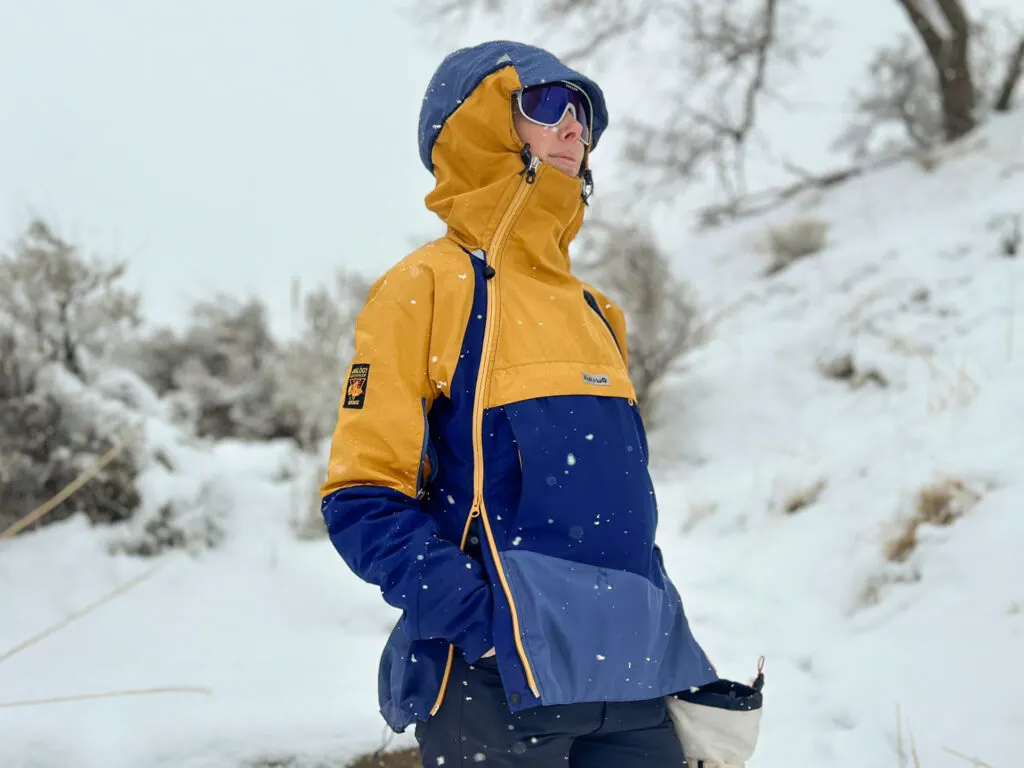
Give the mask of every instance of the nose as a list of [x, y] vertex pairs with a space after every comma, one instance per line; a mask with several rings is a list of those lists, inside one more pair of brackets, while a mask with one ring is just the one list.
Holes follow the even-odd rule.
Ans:
[[559, 136], [561, 140], [568, 142], [575, 142], [580, 140], [583, 130], [582, 124], [570, 111], [565, 114], [562, 121], [559, 126]]

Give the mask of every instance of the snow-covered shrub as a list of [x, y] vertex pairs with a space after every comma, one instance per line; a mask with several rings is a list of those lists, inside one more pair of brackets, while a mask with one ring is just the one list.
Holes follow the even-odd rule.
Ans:
[[345, 373], [354, 352], [354, 328], [358, 314], [364, 305], [372, 282], [361, 275], [340, 270], [336, 276], [334, 287], [322, 286], [309, 293], [304, 300], [304, 322], [300, 333], [282, 351], [277, 380], [279, 385], [274, 393], [274, 411], [290, 414], [297, 424], [297, 441], [304, 449], [314, 449], [333, 432]]
[[0, 318], [5, 318], [12, 332], [40, 355], [42, 359], [59, 363], [78, 377], [84, 378], [84, 355], [99, 356], [139, 326], [139, 296], [120, 285], [127, 266], [122, 262], [106, 263], [97, 258], [86, 258], [76, 246], [63, 240], [43, 221], [35, 220], [15, 243], [12, 254], [0, 253]]
[[275, 396], [278, 384], [279, 349], [270, 332], [265, 303], [257, 299], [241, 302], [229, 297], [220, 296], [213, 300], [200, 302], [193, 309], [191, 325], [182, 337], [165, 328], [143, 340], [132, 363], [140, 375], [161, 395], [173, 395], [169, 404], [173, 420], [202, 437], [251, 439], [256, 440], [296, 436], [298, 418], [276, 407]]
[[93, 388], [104, 397], [122, 404], [133, 411], [150, 416], [162, 416], [165, 411], [155, 393], [143, 379], [131, 371], [119, 368], [98, 371], [90, 383]]
[[24, 351], [9, 334], [0, 343], [3, 361], [0, 367], [0, 531], [5, 529], [59, 493], [119, 442], [123, 445], [119, 453], [87, 482], [42, 519], [40, 525], [60, 521], [80, 512], [96, 523], [112, 523], [130, 518], [141, 502], [136, 483], [139, 467], [139, 447], [127, 424], [97, 411], [91, 404], [58, 387], [44, 386], [38, 356]]
[[226, 296], [198, 304], [193, 311], [193, 323], [182, 336], [164, 328], [143, 340], [129, 362], [162, 398], [173, 422], [201, 437], [259, 440], [290, 438], [305, 449], [313, 449], [333, 430], [345, 372], [351, 357], [355, 321], [370, 289], [369, 279], [343, 271], [338, 273], [334, 288], [319, 287], [303, 298], [304, 321], [295, 338], [282, 346], [271, 336], [265, 304], [256, 298], [243, 304]]
[[226, 536], [225, 526], [233, 501], [227, 490], [214, 480], [202, 484], [193, 498], [174, 498], [162, 504], [151, 513], [134, 519], [126, 533], [109, 544], [111, 551], [146, 557], [159, 555], [169, 550], [183, 550], [193, 553], [215, 548], [222, 544]]
[[826, 247], [829, 228], [828, 222], [811, 218], [799, 218], [782, 225], [769, 229], [766, 240], [771, 261], [766, 270], [766, 275], [774, 275], [794, 262], [820, 252]]
[[703, 339], [703, 329], [698, 320], [698, 312], [690, 287], [674, 274], [668, 259], [650, 233], [633, 226], [612, 227], [601, 247], [603, 253], [595, 273], [595, 282], [624, 310], [628, 323], [629, 371], [637, 393], [639, 406], [646, 421], [653, 424], [660, 384], [690, 350]]

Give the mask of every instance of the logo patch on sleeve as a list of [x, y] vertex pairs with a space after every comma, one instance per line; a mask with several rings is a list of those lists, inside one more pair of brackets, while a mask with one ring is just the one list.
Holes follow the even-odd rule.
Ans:
[[584, 372], [582, 375], [585, 383], [597, 386], [610, 386], [610, 378], [606, 375], [597, 375], [589, 374]]
[[364, 405], [370, 368], [370, 364], [354, 364], [351, 369], [344, 395], [343, 407], [347, 409], [362, 409]]

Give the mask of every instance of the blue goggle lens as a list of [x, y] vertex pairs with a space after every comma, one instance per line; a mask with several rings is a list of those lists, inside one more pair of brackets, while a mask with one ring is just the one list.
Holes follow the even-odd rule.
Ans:
[[581, 138], [585, 144], [590, 145], [592, 117], [589, 100], [585, 93], [562, 83], [553, 83], [524, 88], [518, 92], [518, 101], [520, 109], [524, 116], [536, 123], [551, 127], [558, 126], [571, 106], [577, 120], [582, 126]]

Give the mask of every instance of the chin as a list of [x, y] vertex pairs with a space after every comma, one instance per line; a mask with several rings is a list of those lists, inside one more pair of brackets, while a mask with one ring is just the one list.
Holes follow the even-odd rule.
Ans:
[[557, 158], [547, 159], [548, 164], [567, 175], [574, 176], [572, 177], [578, 176], [581, 168], [582, 160], [575, 162], [570, 168], [570, 164]]

